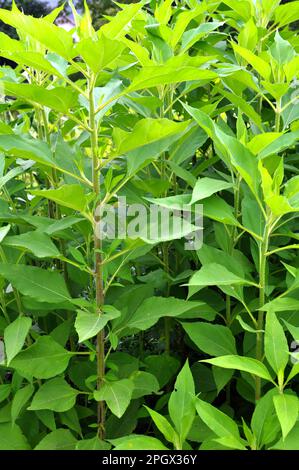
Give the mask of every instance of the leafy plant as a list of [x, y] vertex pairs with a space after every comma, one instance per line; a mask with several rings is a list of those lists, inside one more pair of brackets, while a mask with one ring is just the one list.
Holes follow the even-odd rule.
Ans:
[[[299, 131], [298, 84], [298, 37], [289, 27], [299, 19], [298, 1], [289, 6], [277, 1], [196, 1], [172, 2], [167, 0], [121, 5], [118, 13], [95, 30], [88, 5], [79, 13], [70, 1], [76, 27], [70, 32], [54, 24], [61, 8], [40, 19], [23, 14], [13, 2], [12, 10], [0, 9], [0, 20], [17, 31], [18, 39], [0, 33], [1, 56], [18, 64], [14, 68], [0, 67], [2, 92], [0, 134], [0, 449], [75, 449], [79, 450], [170, 449], [298, 449], [298, 362], [296, 347], [299, 338], [298, 307], [298, 237], [296, 222], [299, 211], [298, 148]], [[145, 231], [102, 238], [97, 231], [106, 220], [101, 210], [107, 205], [120, 215], [124, 196], [129, 206], [129, 222], [137, 232], [134, 206], [173, 211], [172, 222], [182, 221], [182, 212], [192, 217], [184, 229], [154, 238]], [[194, 221], [197, 204], [202, 204], [204, 219], [204, 244], [187, 250], [184, 237], [199, 230]]]

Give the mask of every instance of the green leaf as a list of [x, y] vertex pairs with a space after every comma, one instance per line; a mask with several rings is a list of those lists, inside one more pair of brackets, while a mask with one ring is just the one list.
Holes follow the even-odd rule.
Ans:
[[41, 379], [47, 379], [55, 376], [63, 372], [66, 368], [72, 355], [57, 343], [49, 336], [40, 336], [33, 345], [18, 354], [11, 362], [10, 366], [18, 371], [21, 375], [23, 374]]
[[200, 302], [183, 300], [172, 297], [164, 298], [166, 297], [149, 297], [142, 302], [142, 303], [133, 314], [129, 320], [126, 326], [131, 329], [146, 330], [155, 324], [160, 318], [165, 316], [172, 317], [177, 317], [193, 309], [198, 309], [199, 314], [200, 316], [200, 308], [203, 304]]
[[6, 237], [3, 243], [4, 246], [8, 246], [22, 248], [31, 251], [35, 256], [39, 258], [52, 257], [59, 257], [60, 253], [56, 246], [52, 241], [49, 236], [41, 232], [37, 231], [33, 231], [31, 232], [27, 232], [20, 235]]
[[193, 190], [192, 197], [190, 203], [191, 204], [203, 199], [207, 198], [211, 196], [215, 193], [232, 187], [232, 184], [222, 180], [218, 180], [206, 177], [198, 179]]
[[126, 94], [135, 91], [174, 83], [178, 83], [188, 81], [209, 81], [217, 78], [217, 74], [215, 72], [208, 70], [202, 70], [198, 68], [190, 66], [185, 66], [178, 68], [172, 66], [158, 65], [153, 66], [147, 66], [143, 67], [134, 79], [129, 87], [125, 91]]
[[121, 313], [120, 311], [111, 306], [104, 306], [104, 313], [98, 314], [82, 311], [78, 311], [75, 323], [75, 328], [78, 334], [80, 343], [84, 341], [97, 335], [106, 325], [109, 321], [114, 319], [120, 317]]
[[83, 58], [86, 63], [92, 70], [96, 74], [109, 66], [113, 67], [113, 63], [122, 53], [126, 46], [126, 45], [119, 41], [115, 40], [115, 38], [112, 39], [108, 38], [103, 34], [99, 34], [97, 38], [93, 38], [89, 37], [83, 39], [76, 45], [76, 49]]
[[70, 88], [60, 87], [56, 87], [49, 90], [34, 84], [26, 84], [7, 82], [0, 82], [0, 83], [4, 88], [6, 94], [21, 98], [33, 104], [39, 104], [55, 110], [62, 113], [69, 113], [70, 110], [78, 105], [78, 94]]
[[285, 439], [282, 438], [272, 446], [269, 450], [299, 450], [299, 423], [296, 423]]
[[0, 243], [4, 240], [6, 236], [9, 232], [11, 227], [11, 225], [6, 225], [8, 226], [4, 226], [0, 228]]
[[25, 342], [26, 337], [31, 327], [32, 323], [31, 319], [23, 316], [19, 316], [16, 320], [7, 326], [4, 331], [4, 339], [6, 354], [7, 361], [7, 365], [9, 365], [13, 358], [19, 353], [23, 346]]
[[158, 429], [164, 436], [168, 442], [170, 442], [174, 444], [178, 441], [178, 437], [176, 432], [171, 425], [167, 419], [162, 415], [146, 406], [145, 405], [146, 410], [147, 410]]
[[227, 355], [236, 354], [236, 349], [235, 340], [229, 328], [222, 325], [218, 325], [201, 322], [199, 323], [181, 323], [184, 329], [190, 338], [198, 348], [207, 354], [214, 356], [229, 354]]
[[238, 439], [240, 437], [239, 434], [238, 425], [227, 415], [210, 404], [204, 401], [197, 398], [195, 402], [196, 410], [200, 417], [204, 422], [216, 435], [220, 437], [233, 436]]
[[0, 9], [0, 19], [5, 23], [19, 30], [24, 34], [32, 37], [48, 49], [60, 55], [66, 59], [70, 59], [74, 56], [72, 35], [64, 29], [51, 23], [44, 18], [35, 18], [32, 16], [22, 14], [20, 11], [15, 8], [11, 11], [4, 9]]
[[174, 386], [174, 390], [170, 396], [168, 404], [169, 413], [172, 421], [179, 436], [181, 444], [184, 442], [191, 428], [195, 415], [194, 399], [195, 393], [195, 389], [193, 377], [187, 360], [185, 364], [178, 375]]
[[113, 139], [115, 143], [115, 155], [123, 155], [137, 148], [143, 147], [150, 144], [183, 132], [189, 126], [189, 121], [180, 123], [172, 121], [168, 119], [157, 119], [148, 118], [139, 120], [130, 133], [120, 129], [114, 129], [113, 134]]
[[69, 430], [65, 429], [58, 429], [46, 435], [37, 445], [34, 450], [52, 450], [50, 451], [59, 450], [74, 450], [77, 442], [73, 435]]
[[52, 304], [63, 302], [70, 300], [69, 294], [63, 278], [57, 271], [49, 271], [36, 267], [20, 265], [3, 264], [0, 265], [0, 274], [5, 278], [19, 291], [24, 295], [31, 297], [42, 302], [48, 302]]
[[273, 396], [273, 400], [277, 416], [279, 420], [282, 429], [283, 439], [285, 439], [297, 421], [299, 408], [298, 406], [299, 404], [297, 396], [285, 393], [277, 395]]
[[235, 53], [239, 55], [249, 63], [265, 80], [269, 80], [271, 75], [271, 68], [269, 64], [264, 60], [249, 50], [234, 43], [232, 43], [233, 48], [235, 52]]
[[153, 437], [134, 434], [122, 437], [117, 439], [112, 439], [108, 440], [114, 445], [114, 450], [131, 450], [129, 451], [136, 450], [167, 450], [163, 443], [157, 439]]
[[100, 401], [105, 401], [108, 407], [115, 416], [121, 418], [130, 404], [131, 399], [134, 388], [134, 384], [132, 380], [126, 379], [121, 380], [108, 382], [107, 380], [100, 389], [94, 392], [94, 396], [95, 400]]
[[258, 155], [258, 159], [263, 159], [271, 155], [273, 155], [281, 152], [287, 149], [292, 147], [299, 139], [299, 131], [295, 131], [293, 132], [289, 132], [278, 137], [262, 150]]
[[30, 137], [25, 135], [0, 135], [0, 149], [7, 154], [17, 157], [29, 159], [45, 165], [52, 167], [56, 167], [55, 161], [53, 159], [50, 149], [46, 143]]
[[265, 335], [264, 341], [265, 353], [267, 360], [277, 375], [281, 371], [283, 371], [288, 363], [289, 357], [289, 349], [286, 337], [285, 336], [283, 328], [277, 318], [276, 315], [271, 308], [266, 314]]
[[281, 27], [282, 27], [298, 20], [299, 18], [299, 1], [293, 1], [291, 7], [291, 9], [289, 4], [280, 5], [276, 8], [274, 13], [275, 17], [275, 23], [276, 23]]
[[86, 195], [82, 186], [75, 184], [71, 184], [69, 185], [64, 185], [57, 189], [49, 190], [30, 190], [31, 194], [38, 196], [44, 197], [53, 201], [60, 205], [64, 206], [83, 213], [86, 209], [88, 202]]
[[160, 388], [159, 383], [155, 376], [150, 373], [142, 371], [135, 371], [129, 378], [133, 381], [134, 387], [132, 398], [135, 399], [158, 392]]
[[216, 366], [231, 369], [235, 369], [247, 372], [253, 375], [256, 375], [260, 377], [265, 379], [265, 380], [273, 382], [271, 377], [265, 365], [259, 361], [255, 359], [248, 357], [243, 357], [235, 355], [224, 355], [226, 356], [218, 357], [213, 359], [203, 360], [200, 362], [206, 362]]
[[76, 450], [83, 450], [81, 451], [88, 450], [108, 450], [110, 449], [110, 445], [106, 442], [105, 441], [101, 441], [98, 437], [93, 437], [95, 438], [85, 439], [77, 442], [76, 446]]
[[72, 408], [75, 404], [77, 396], [79, 392], [71, 387], [64, 379], [60, 378], [55, 378], [44, 383], [39, 389], [34, 396], [30, 406], [28, 409], [31, 410], [51, 410], [57, 412], [64, 412]]
[[279, 65], [280, 66], [281, 66], [289, 62], [294, 58], [295, 54], [296, 54], [294, 49], [289, 42], [283, 39], [280, 35], [278, 31], [276, 31], [275, 36], [274, 42], [270, 48], [269, 49], [269, 50], [271, 54]]
[[251, 427], [254, 433], [258, 449], [262, 448], [263, 445], [273, 442], [277, 435], [280, 431], [280, 426], [278, 421], [276, 415], [274, 407], [273, 398], [277, 393], [276, 388], [273, 388], [258, 400], [254, 411], [252, 416], [251, 423]]
[[203, 207], [203, 212], [204, 216], [223, 223], [229, 225], [237, 226], [238, 222], [235, 217], [233, 212], [233, 208], [223, 199], [217, 196], [218, 195], [214, 195], [202, 201]]
[[15, 395], [12, 402], [11, 412], [12, 422], [14, 426], [16, 420], [24, 407], [33, 394], [35, 389], [33, 385], [29, 384], [24, 387], [18, 390]]
[[238, 276], [231, 272], [222, 265], [217, 263], [208, 263], [201, 267], [202, 268], [192, 276], [189, 281], [188, 286], [211, 286], [216, 285], [220, 286], [241, 285], [254, 285], [254, 283], [248, 280], [242, 278]]
[[0, 403], [7, 399], [9, 396], [11, 392], [11, 384], [1, 384], [0, 387]]
[[15, 424], [14, 426], [10, 423], [0, 423], [0, 450], [29, 450], [30, 446], [22, 432], [21, 428]]

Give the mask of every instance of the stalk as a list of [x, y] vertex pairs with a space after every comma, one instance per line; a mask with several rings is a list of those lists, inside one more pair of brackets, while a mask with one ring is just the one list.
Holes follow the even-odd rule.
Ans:
[[[260, 244], [259, 253], [259, 307], [261, 308], [265, 303], [266, 272], [267, 264], [267, 255], [269, 240], [270, 232], [268, 223], [266, 223], [263, 240]], [[263, 359], [263, 333], [260, 331], [257, 333], [256, 348], [256, 359], [260, 361], [264, 360]], [[255, 379], [255, 399], [259, 400], [261, 396], [261, 378], [256, 376]], [[264, 328], [264, 311], [259, 310], [258, 314], [257, 325], [257, 330], [263, 330]]]
[[[93, 188], [96, 198], [96, 212], [101, 202], [100, 199], [100, 171], [98, 147], [98, 125], [96, 121], [96, 113], [94, 101], [94, 95], [95, 77], [93, 74], [89, 81], [89, 119], [91, 146], [92, 163], [93, 173]], [[98, 217], [95, 221], [94, 232], [94, 254], [95, 276], [95, 288], [96, 306], [98, 314], [102, 314], [101, 310], [104, 303], [104, 289], [103, 280], [102, 257], [102, 243], [96, 232], [96, 224], [99, 220]], [[101, 388], [104, 380], [105, 372], [105, 333], [103, 329], [102, 331], [98, 333], [96, 340], [97, 362], [97, 391]], [[97, 409], [98, 431], [100, 439], [105, 439], [105, 403], [99, 400]]]

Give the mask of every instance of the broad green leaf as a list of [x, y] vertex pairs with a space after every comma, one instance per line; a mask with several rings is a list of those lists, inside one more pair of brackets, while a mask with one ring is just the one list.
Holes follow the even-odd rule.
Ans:
[[20, 427], [15, 424], [14, 426], [10, 423], [0, 423], [0, 450], [29, 450], [30, 446], [25, 437]]
[[190, 66], [184, 66], [178, 69], [176, 67], [161, 65], [157, 65], [153, 66], [144, 66], [133, 80], [130, 86], [125, 91], [125, 93], [129, 93], [147, 88], [157, 87], [163, 85], [178, 83], [188, 81], [209, 81], [217, 78], [218, 75], [214, 72], [209, 70], [202, 70], [198, 68]]
[[106, 442], [105, 441], [101, 441], [98, 437], [93, 437], [95, 438], [85, 439], [77, 442], [76, 446], [76, 450], [80, 450], [84, 451], [88, 450], [108, 450], [110, 449], [110, 445]]
[[212, 356], [236, 354], [236, 349], [235, 340], [229, 328], [222, 325], [218, 325], [201, 322], [194, 323], [182, 323], [182, 325], [187, 334], [197, 347], [205, 353]]
[[27, 376], [32, 376], [41, 379], [48, 379], [62, 373], [66, 368], [72, 355], [57, 343], [49, 336], [40, 336], [33, 345], [18, 354], [11, 362], [10, 366], [18, 371], [20, 375], [24, 374]]
[[7, 399], [9, 396], [11, 392], [11, 384], [1, 384], [0, 387], [0, 403]]
[[150, 409], [149, 407], [145, 406], [146, 410], [147, 410], [158, 429], [164, 436], [168, 442], [175, 444], [177, 440], [178, 442], [178, 437], [176, 432], [171, 425], [167, 419], [162, 415], [154, 410]]
[[212, 22], [203, 23], [197, 27], [192, 29], [187, 29], [182, 36], [181, 49], [181, 53], [183, 53], [190, 49], [195, 43], [219, 27], [223, 25], [223, 22], [212, 21]]
[[276, 32], [274, 42], [270, 48], [269, 49], [270, 52], [272, 56], [280, 66], [281, 66], [289, 62], [293, 59], [295, 55], [295, 51], [294, 49], [288, 41], [284, 40], [281, 36], [277, 30]]
[[207, 198], [211, 196], [215, 193], [232, 187], [232, 184], [222, 180], [218, 180], [206, 177], [198, 179], [194, 187], [190, 204], [192, 204], [202, 199]]
[[260, 377], [272, 382], [272, 378], [264, 364], [257, 360], [249, 357], [245, 357], [234, 355], [227, 355], [219, 357], [213, 359], [203, 360], [200, 362], [206, 362], [216, 366], [231, 369], [241, 370]]
[[273, 396], [273, 400], [277, 416], [279, 420], [282, 429], [283, 439], [285, 439], [291, 430], [294, 426], [298, 418], [299, 404], [297, 396], [285, 393], [277, 395]]
[[28, 401], [30, 399], [34, 392], [34, 386], [30, 384], [29, 384], [24, 387], [19, 389], [16, 393], [14, 397], [12, 402], [11, 413], [12, 421], [13, 425]]
[[31, 318], [20, 316], [14, 321], [8, 325], [4, 331], [4, 339], [6, 354], [7, 361], [7, 365], [9, 365], [13, 358], [19, 353], [23, 346], [25, 342], [26, 337], [31, 327], [32, 323]]
[[195, 389], [193, 377], [187, 360], [185, 364], [178, 375], [174, 387], [174, 391], [171, 393], [168, 404], [169, 414], [172, 421], [179, 436], [181, 444], [184, 442], [191, 428], [195, 415], [194, 399], [195, 393]]
[[44, 383], [39, 389], [34, 396], [30, 406], [28, 409], [31, 410], [50, 410], [58, 412], [63, 412], [68, 410], [72, 408], [75, 404], [78, 391], [74, 390], [64, 379], [60, 378], [55, 378]]
[[78, 311], [75, 323], [75, 328], [78, 334], [80, 343], [84, 341], [97, 335], [106, 325], [109, 321], [119, 317], [122, 313], [120, 311], [111, 306], [105, 305], [103, 314], [99, 314], [82, 311]]
[[116, 439], [110, 439], [109, 442], [113, 443], [114, 449], [112, 450], [131, 450], [129, 451], [136, 450], [167, 450], [167, 449], [162, 442], [155, 438], [150, 436], [146, 436], [134, 434], [126, 436]]
[[89, 37], [83, 39], [76, 45], [76, 49], [94, 73], [99, 73], [99, 72], [113, 63], [114, 60], [118, 58], [126, 47], [122, 42], [115, 40], [115, 38], [111, 39], [107, 38], [104, 34], [99, 34], [96, 39]]
[[48, 89], [32, 84], [24, 84], [8, 82], [0, 82], [0, 83], [4, 88], [6, 94], [21, 98], [31, 103], [42, 105], [62, 113], [69, 113], [70, 109], [71, 109], [78, 105], [78, 94], [70, 88], [60, 87], [56, 87], [52, 89]]
[[205, 423], [216, 435], [220, 437], [233, 436], [238, 439], [239, 437], [239, 432], [237, 424], [227, 415], [210, 404], [204, 401], [197, 398], [195, 402], [196, 410], [200, 417]]
[[189, 123], [189, 122], [178, 123], [167, 119], [157, 119], [148, 118], [139, 120], [130, 133], [120, 129], [115, 129], [113, 132], [113, 136], [116, 148], [115, 151], [116, 155], [123, 155], [137, 148], [145, 146], [179, 133], [185, 131]]
[[5, 23], [19, 30], [23, 33], [32, 37], [48, 49], [58, 54], [67, 59], [73, 58], [74, 54], [73, 49], [73, 42], [71, 33], [62, 28], [57, 26], [42, 18], [36, 18], [22, 14], [19, 10], [14, 9], [11, 11], [4, 9], [0, 9], [0, 19]]
[[238, 276], [231, 272], [222, 265], [217, 263], [208, 263], [201, 267], [201, 269], [194, 274], [189, 281], [188, 286], [211, 286], [215, 285], [222, 286], [230, 286], [231, 284], [242, 285], [254, 285], [254, 283], [248, 280], [242, 278]]
[[0, 243], [1, 243], [9, 232], [11, 227], [11, 225], [7, 225], [0, 228]]
[[49, 271], [36, 267], [21, 265], [12, 265], [4, 263], [0, 265], [0, 274], [5, 278], [19, 291], [24, 295], [42, 302], [48, 302], [52, 304], [63, 302], [70, 300], [70, 297], [62, 275], [55, 271]]
[[280, 371], [284, 371], [289, 359], [289, 349], [286, 337], [285, 336], [283, 328], [277, 318], [276, 315], [271, 308], [266, 314], [265, 333], [264, 343], [265, 351], [265, 355], [267, 360], [277, 375]]
[[20, 235], [10, 236], [7, 236], [2, 245], [6, 246], [22, 248], [31, 252], [38, 258], [54, 257], [55, 258], [60, 256], [60, 253], [56, 246], [52, 241], [49, 236], [41, 232], [37, 231], [30, 231], [32, 232], [27, 232]]
[[223, 223], [229, 225], [237, 226], [238, 222], [234, 215], [234, 211], [232, 207], [223, 199], [216, 195], [214, 195], [202, 201], [203, 207], [203, 212], [204, 216]]
[[293, 146], [299, 139], [299, 131], [293, 131], [295, 132], [290, 132], [282, 135], [280, 136], [263, 149], [258, 155], [259, 159], [263, 159], [271, 155], [273, 155], [281, 152]]
[[249, 63], [265, 80], [269, 80], [271, 75], [271, 67], [266, 61], [249, 50], [234, 43], [232, 43], [233, 48], [235, 52], [235, 53], [239, 55]]
[[134, 387], [132, 398], [135, 399], [158, 392], [160, 388], [159, 383], [156, 377], [152, 374], [147, 372], [141, 371], [136, 371], [129, 377], [133, 381]]
[[47, 450], [51, 451], [56, 450], [74, 450], [77, 442], [75, 438], [71, 432], [67, 429], [58, 429], [53, 431], [45, 436], [38, 444], [33, 450]]
[[56, 167], [55, 161], [53, 160], [52, 153], [50, 149], [46, 143], [30, 137], [25, 135], [0, 135], [0, 149], [7, 154], [17, 157], [29, 159], [48, 166], [52, 167]]
[[131, 399], [134, 388], [134, 384], [132, 380], [126, 379], [121, 380], [108, 382], [107, 380], [100, 389], [94, 392], [94, 396], [95, 400], [100, 401], [105, 401], [108, 407], [115, 416], [121, 418], [130, 404]]
[[299, 1], [293, 1], [291, 6], [288, 4], [280, 5], [276, 8], [274, 13], [275, 17], [275, 23], [276, 23], [281, 27], [296, 21], [299, 19]]
[[280, 431], [280, 426], [276, 415], [273, 401], [273, 397], [277, 394], [276, 388], [273, 388], [260, 398], [257, 403], [254, 410], [251, 421], [251, 427], [253, 431], [256, 441], [259, 450], [265, 444], [273, 442], [277, 435]]
[[[143, 301], [132, 316], [126, 326], [131, 329], [146, 330], [155, 324], [162, 317], [168, 316], [169, 317], [177, 317], [193, 309], [197, 309], [199, 317], [202, 303], [194, 301], [188, 301], [171, 297], [166, 298], [162, 297], [150, 297]], [[204, 306], [203, 311], [204, 313]]]
[[69, 185], [64, 185], [57, 189], [47, 190], [30, 190], [31, 194], [38, 196], [44, 197], [53, 201], [62, 206], [70, 208], [83, 213], [86, 209], [88, 202], [86, 195], [82, 186], [75, 184], [71, 184]]
[[103, 25], [100, 31], [110, 38], [113, 39], [121, 38], [126, 35], [128, 25], [130, 25], [132, 21], [142, 7], [143, 6], [143, 2], [127, 5], [121, 5], [121, 9], [108, 23]]

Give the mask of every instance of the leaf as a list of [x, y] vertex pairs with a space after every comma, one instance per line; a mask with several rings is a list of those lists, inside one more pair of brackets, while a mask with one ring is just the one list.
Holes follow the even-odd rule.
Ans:
[[11, 423], [0, 423], [0, 450], [29, 450], [30, 446], [22, 432], [21, 428], [15, 424], [13, 427]]
[[264, 60], [249, 50], [236, 44], [232, 42], [233, 50], [234, 48], [235, 53], [239, 55], [249, 63], [265, 80], [269, 80], [271, 75], [271, 68], [269, 64]]
[[0, 403], [7, 399], [9, 396], [11, 392], [11, 384], [1, 384], [0, 387]]
[[229, 354], [227, 355], [236, 354], [236, 346], [234, 337], [229, 329], [222, 325], [218, 325], [201, 322], [195, 323], [182, 323], [182, 325], [187, 334], [197, 347], [205, 353], [214, 356]]
[[143, 449], [150, 450], [167, 450], [167, 449], [162, 442], [155, 438], [150, 436], [146, 436], [134, 434], [122, 437], [117, 439], [110, 439], [109, 441], [115, 446], [113, 450], [145, 450]]
[[19, 416], [22, 410], [26, 404], [33, 394], [35, 390], [33, 384], [29, 384], [24, 387], [19, 389], [16, 393], [13, 399], [11, 408], [11, 412], [12, 422], [14, 426], [16, 420]]
[[36, 267], [20, 265], [3, 264], [0, 265], [0, 274], [5, 278], [19, 291], [23, 294], [42, 302], [48, 302], [52, 304], [63, 302], [70, 300], [69, 294], [63, 278], [57, 271], [49, 271]]
[[198, 179], [193, 190], [192, 197], [190, 203], [190, 205], [202, 199], [207, 198], [211, 196], [215, 193], [232, 187], [232, 184], [222, 180], [218, 180], [206, 177]]
[[115, 153], [117, 155], [123, 155], [137, 148], [143, 147], [182, 132], [185, 131], [189, 123], [188, 121], [181, 123], [175, 122], [168, 119], [158, 119], [146, 118], [138, 121], [130, 133], [120, 129], [114, 129], [113, 136], [116, 148]]
[[198, 397], [195, 402], [196, 410], [199, 416], [204, 422], [216, 435], [220, 437], [233, 436], [238, 439], [240, 439], [238, 427], [236, 423], [227, 415], [210, 404], [201, 400]]
[[37, 231], [31, 231], [19, 235], [6, 237], [3, 243], [4, 246], [19, 247], [31, 251], [36, 257], [41, 258], [52, 257], [56, 258], [60, 256], [60, 253], [56, 246], [52, 241], [49, 236], [41, 232]]
[[60, 378], [55, 378], [44, 383], [39, 389], [34, 396], [30, 406], [28, 409], [31, 410], [51, 410], [57, 412], [64, 412], [72, 408], [75, 404], [77, 396], [79, 392], [75, 390], [63, 379], [59, 377]]
[[95, 400], [100, 401], [105, 401], [108, 407], [114, 415], [120, 418], [122, 417], [128, 407], [130, 403], [134, 387], [133, 381], [128, 379], [123, 379], [121, 380], [108, 382], [107, 380], [100, 389], [94, 392], [94, 396]]
[[38, 196], [44, 197], [53, 201], [60, 205], [64, 206], [83, 213], [86, 209], [88, 201], [82, 186], [75, 184], [71, 184], [67, 185], [64, 185], [57, 189], [49, 190], [30, 190], [31, 194]]
[[275, 17], [275, 23], [279, 23], [277, 24], [281, 27], [296, 21], [299, 19], [299, 1], [293, 1], [290, 9], [290, 4], [280, 5], [276, 8], [274, 13]]
[[195, 28], [186, 30], [182, 36], [181, 49], [181, 53], [183, 53], [190, 49], [195, 43], [219, 27], [223, 25], [223, 22], [212, 21], [210, 22], [204, 23]]
[[75, 323], [75, 328], [78, 334], [79, 338], [79, 344], [86, 340], [95, 336], [104, 328], [109, 321], [114, 319], [120, 317], [121, 313], [120, 311], [111, 306], [106, 305], [104, 308], [104, 313], [98, 314], [82, 311], [78, 311]]
[[5, 23], [19, 30], [23, 33], [32, 37], [41, 43], [48, 49], [60, 55], [66, 59], [70, 59], [74, 56], [73, 47], [72, 35], [64, 29], [51, 23], [44, 18], [35, 18], [32, 16], [22, 14], [20, 11], [15, 8], [11, 11], [4, 9], [0, 9], [0, 19]]
[[58, 450], [74, 450], [77, 442], [73, 435], [69, 430], [65, 429], [58, 429], [46, 435], [38, 444], [33, 450], [47, 450], [51, 451]]
[[193, 377], [187, 360], [177, 377], [174, 387], [174, 391], [171, 393], [168, 404], [169, 413], [172, 421], [179, 436], [181, 444], [184, 442], [191, 428], [195, 415], [194, 399], [195, 393], [195, 389]]
[[0, 82], [0, 83], [4, 88], [5, 93], [25, 100], [31, 103], [42, 105], [62, 113], [68, 114], [70, 110], [78, 105], [78, 94], [70, 88], [60, 87], [56, 87], [49, 90], [34, 84], [29, 84], [6, 82]]
[[6, 353], [7, 363], [8, 367], [14, 357], [19, 353], [23, 346], [28, 333], [31, 327], [32, 323], [31, 319], [23, 316], [19, 316], [19, 317], [5, 328], [4, 333], [4, 340]]
[[253, 375], [256, 375], [260, 377], [265, 379], [265, 380], [273, 382], [271, 377], [265, 365], [259, 361], [255, 359], [248, 357], [243, 357], [235, 355], [224, 355], [226, 356], [219, 357], [212, 359], [203, 360], [200, 362], [206, 362], [213, 365], [220, 367], [231, 369], [235, 369], [247, 372]]
[[129, 378], [133, 381], [134, 387], [132, 398], [135, 399], [158, 392], [160, 388], [159, 383], [155, 376], [150, 373], [142, 371], [135, 371]]
[[254, 285], [254, 283], [248, 280], [242, 278], [238, 276], [231, 272], [222, 265], [217, 263], [208, 263], [201, 267], [202, 268], [192, 276], [189, 281], [188, 286], [211, 286], [215, 285], [222, 286], [230, 286], [231, 284], [240, 285]]
[[29, 159], [48, 166], [52, 167], [56, 167], [55, 161], [53, 159], [50, 149], [46, 143], [30, 137], [25, 135], [0, 135], [0, 149], [7, 154], [17, 157]]
[[108, 450], [110, 449], [110, 445], [106, 442], [105, 441], [101, 441], [98, 437], [93, 437], [95, 438], [86, 439], [78, 441], [76, 445], [76, 450], [80, 450], [84, 451], [88, 450]]
[[161, 432], [168, 442], [175, 444], [178, 439], [178, 437], [175, 431], [171, 425], [165, 417], [154, 410], [151, 409], [146, 406], [145, 405], [146, 410], [147, 410], [158, 429]]
[[297, 421], [299, 408], [298, 406], [299, 404], [297, 396], [285, 393], [277, 395], [273, 396], [273, 400], [277, 416], [279, 420], [282, 429], [283, 439], [285, 439]]
[[280, 426], [276, 416], [274, 407], [273, 398], [277, 393], [276, 388], [273, 388], [258, 400], [253, 413], [251, 421], [251, 427], [254, 433], [257, 445], [259, 449], [264, 445], [273, 442], [280, 430]]
[[285, 369], [289, 359], [289, 349], [286, 337], [285, 336], [283, 328], [277, 318], [276, 315], [271, 308], [266, 315], [265, 332], [264, 345], [265, 349], [265, 353], [267, 360], [272, 368], [277, 374]]
[[86, 63], [92, 70], [96, 74], [108, 67], [112, 67], [115, 60], [121, 55], [123, 51], [127, 46], [121, 42], [116, 40], [115, 38], [111, 39], [107, 37], [103, 34], [98, 34], [97, 39], [89, 37], [83, 39], [76, 45], [76, 49], [83, 58]]
[[289, 62], [293, 59], [296, 54], [294, 49], [289, 42], [283, 39], [277, 30], [275, 34], [275, 38], [273, 43], [269, 50], [271, 54], [279, 65], [280, 66], [281, 66]]
[[292, 147], [299, 139], [299, 131], [295, 131], [293, 132], [289, 132], [278, 137], [261, 151], [258, 156], [259, 159], [263, 159], [271, 155], [273, 155], [281, 152]]
[[10, 366], [18, 371], [23, 376], [22, 374], [35, 377], [39, 379], [47, 379], [62, 373], [66, 368], [72, 355], [57, 343], [49, 336], [40, 336], [32, 346], [21, 352], [11, 361]]
[[190, 66], [183, 66], [178, 69], [172, 66], [158, 65], [153, 66], [147, 66], [143, 67], [133, 80], [130, 86], [126, 89], [124, 93], [129, 93], [147, 88], [150, 88], [168, 84], [177, 83], [188, 81], [209, 81], [217, 78], [217, 74], [215, 72], [207, 70], [202, 70], [198, 68]]
[[173, 297], [163, 298], [165, 297], [150, 297], [145, 299], [130, 318], [126, 326], [131, 329], [146, 330], [155, 324], [162, 317], [166, 316], [173, 317], [177, 317], [193, 309], [198, 309], [200, 316], [200, 308], [203, 303], [194, 301], [188, 301], [181, 299], [177, 299]]
[[229, 225], [237, 226], [238, 222], [235, 217], [233, 212], [233, 208], [223, 199], [217, 196], [218, 195], [214, 195], [209, 198], [202, 200], [203, 207], [203, 211], [204, 217], [208, 217], [212, 219], [223, 223]]

